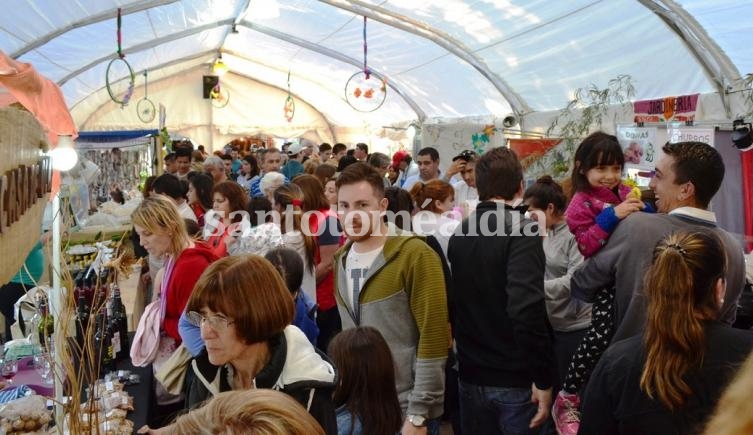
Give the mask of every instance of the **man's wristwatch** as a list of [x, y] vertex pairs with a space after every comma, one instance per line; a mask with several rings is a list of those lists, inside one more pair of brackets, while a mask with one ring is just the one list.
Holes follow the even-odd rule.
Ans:
[[422, 427], [426, 426], [427, 421], [426, 417], [419, 415], [408, 415], [407, 418], [408, 422], [414, 426], [418, 427]]

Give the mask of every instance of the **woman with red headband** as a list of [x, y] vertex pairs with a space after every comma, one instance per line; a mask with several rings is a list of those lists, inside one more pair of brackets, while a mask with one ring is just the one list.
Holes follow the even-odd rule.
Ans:
[[316, 302], [315, 256], [316, 252], [316, 240], [314, 236], [315, 230], [310, 227], [308, 219], [302, 221], [304, 195], [300, 187], [294, 184], [279, 186], [273, 193], [272, 209], [279, 218], [279, 222], [283, 238], [283, 246], [293, 249], [301, 256], [304, 264], [304, 276], [302, 286], [303, 291], [312, 301]]

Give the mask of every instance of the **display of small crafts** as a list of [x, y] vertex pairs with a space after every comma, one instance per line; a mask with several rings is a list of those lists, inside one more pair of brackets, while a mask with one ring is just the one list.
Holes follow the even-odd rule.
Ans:
[[149, 169], [149, 163], [147, 159], [147, 146], [138, 146], [121, 149], [116, 147], [109, 150], [89, 150], [85, 151], [85, 157], [98, 166], [100, 170], [98, 177], [92, 181], [89, 188], [91, 198], [96, 198], [98, 204], [110, 200], [110, 193], [114, 185], [118, 186], [120, 191], [126, 192], [138, 187], [140, 180], [140, 171]]

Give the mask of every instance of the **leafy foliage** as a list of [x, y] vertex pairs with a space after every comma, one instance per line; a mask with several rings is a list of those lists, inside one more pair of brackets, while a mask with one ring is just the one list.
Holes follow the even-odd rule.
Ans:
[[563, 138], [566, 142], [565, 151], [571, 154], [574, 152], [576, 142], [589, 134], [592, 128], [599, 129], [603, 124], [611, 105], [619, 104], [623, 106], [623, 110], [627, 110], [634, 95], [635, 89], [630, 75], [619, 75], [615, 78], [608, 81], [608, 87], [601, 89], [593, 83], [586, 87], [575, 90], [574, 97], [558, 114], [546, 131], [547, 136], [551, 137], [555, 136]]

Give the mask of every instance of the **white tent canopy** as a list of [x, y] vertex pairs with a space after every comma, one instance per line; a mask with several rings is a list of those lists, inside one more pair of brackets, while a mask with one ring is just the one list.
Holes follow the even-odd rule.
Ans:
[[[493, 120], [514, 113], [530, 123], [525, 128], [542, 128], [539, 114], [564, 107], [575, 89], [594, 84], [604, 88], [608, 80], [622, 74], [631, 76], [637, 99], [701, 93], [710, 109], [703, 115], [710, 119], [730, 119], [740, 114], [740, 105], [733, 101], [745, 75], [753, 72], [753, 24], [753, 2], [736, 0], [575, 0], [555, 2], [539, 0], [321, 0], [9, 0], [0, 19], [0, 50], [19, 60], [33, 64], [39, 72], [60, 85], [78, 127], [89, 130], [150, 128], [136, 118], [135, 102], [144, 96], [142, 71], [148, 70], [150, 99], [167, 107], [167, 129], [219, 146], [229, 136], [262, 132], [285, 137], [305, 136], [327, 141], [354, 139], [353, 131], [368, 134], [384, 126], [474, 118]], [[388, 93], [384, 105], [373, 113], [356, 112], [345, 102], [344, 89], [348, 78], [364, 67], [364, 15], [367, 19], [368, 67], [387, 81]], [[107, 66], [116, 55], [116, 15], [122, 7], [122, 49], [137, 78], [131, 105], [122, 109], [109, 98], [104, 82]], [[219, 54], [231, 70], [221, 81], [231, 92], [230, 105], [219, 110], [202, 98], [201, 76], [207, 74]], [[285, 119], [283, 109], [288, 87], [288, 73], [297, 111], [291, 123]], [[122, 77], [113, 86], [122, 95], [129, 81]]]

